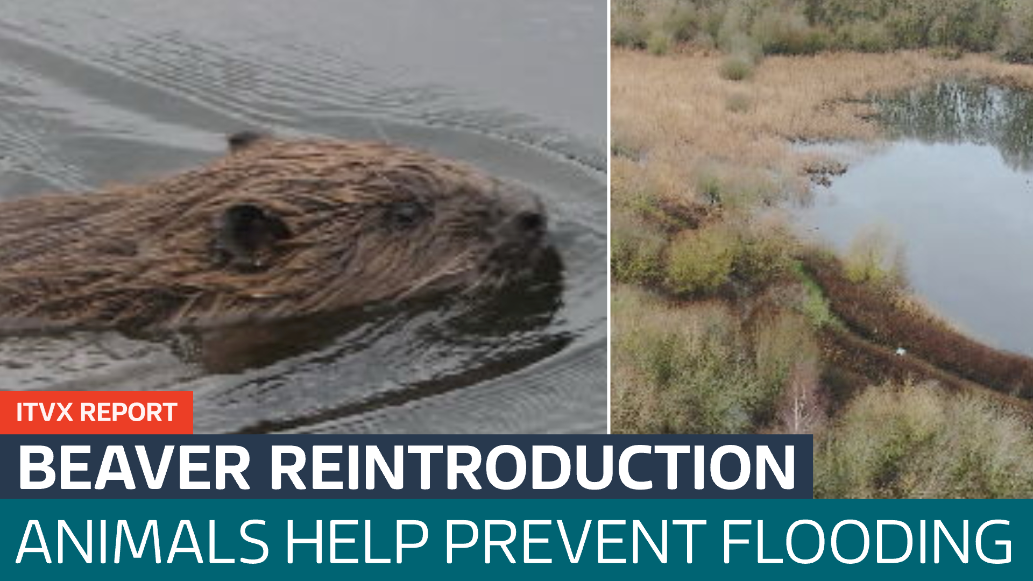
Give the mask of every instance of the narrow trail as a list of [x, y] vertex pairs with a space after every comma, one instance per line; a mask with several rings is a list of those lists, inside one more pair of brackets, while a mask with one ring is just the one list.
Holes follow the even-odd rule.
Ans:
[[[1033, 428], [1033, 401], [1000, 392], [962, 377], [939, 367], [913, 354], [897, 355], [895, 349], [868, 340], [849, 330], [825, 330], [821, 336], [822, 352], [825, 362], [855, 375], [856, 379], [867, 384], [885, 382], [910, 382], [932, 381], [953, 393], [969, 394], [987, 398], [1018, 414], [1029, 425]], [[866, 385], [858, 385], [862, 390]]]

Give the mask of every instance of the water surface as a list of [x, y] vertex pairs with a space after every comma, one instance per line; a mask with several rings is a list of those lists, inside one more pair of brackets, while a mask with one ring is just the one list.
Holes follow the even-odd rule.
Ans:
[[915, 291], [937, 311], [970, 334], [996, 347], [1033, 355], [1033, 95], [1013, 89], [963, 81], [956, 81], [916, 89], [877, 103], [894, 141], [854, 157], [848, 172], [816, 195], [813, 205], [802, 212], [802, 221], [819, 235], [844, 251], [858, 234], [872, 228], [885, 228], [903, 245], [908, 279]]
[[205, 162], [224, 152], [224, 135], [243, 128], [262, 129], [284, 136], [315, 135], [391, 141], [458, 158], [539, 192], [548, 207], [558, 262], [522, 291], [485, 306], [450, 301], [420, 309], [376, 310], [353, 317], [209, 337], [182, 336], [148, 342], [108, 332], [0, 339], [0, 389], [157, 389], [194, 391], [196, 432], [269, 431], [498, 432], [605, 431], [606, 422], [605, 349], [606, 269], [605, 265], [606, 3], [599, 0], [547, 1], [413, 0], [169, 2], [13, 0], [0, 9], [0, 198], [92, 189], [109, 183], [146, 179]]

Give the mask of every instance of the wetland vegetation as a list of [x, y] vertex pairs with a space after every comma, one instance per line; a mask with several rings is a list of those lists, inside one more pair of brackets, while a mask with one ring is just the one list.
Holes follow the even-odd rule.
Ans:
[[[1033, 188], [1022, 187], [1031, 169], [1033, 67], [1029, 66], [1033, 3], [957, 1], [621, 1], [613, 3], [611, 140], [613, 323], [612, 430], [627, 433], [814, 433], [817, 497], [1029, 497], [1033, 490], [1033, 353], [993, 324], [972, 334], [968, 311], [949, 309], [929, 287], [943, 286], [923, 272], [947, 273], [965, 285], [967, 263], [994, 263], [985, 286], [1021, 289], [1033, 267], [1008, 248], [985, 248], [968, 256], [960, 243], [930, 265], [916, 249], [935, 243], [875, 220], [843, 230], [850, 238], [833, 241], [811, 229], [832, 225], [800, 218], [831, 196], [846, 198], [837, 188], [897, 143], [928, 147], [988, 148], [1014, 178], [986, 179], [977, 199], [931, 195], [924, 212], [952, 233], [1009, 231], [1007, 221], [979, 221], [981, 206], [1032, 229]], [[1004, 301], [975, 284], [966, 299], [980, 313], [994, 307], [1022, 325], [1030, 300]], [[977, 163], [977, 149], [956, 149], [939, 167], [971, 161], [973, 171], [1000, 171]], [[915, 188], [935, 188], [909, 166], [894, 175]], [[894, 213], [921, 213], [869, 202], [875, 215], [891, 225]], [[866, 200], [864, 183], [849, 198]], [[1012, 237], [1010, 246], [1021, 247], [1028, 239]]]

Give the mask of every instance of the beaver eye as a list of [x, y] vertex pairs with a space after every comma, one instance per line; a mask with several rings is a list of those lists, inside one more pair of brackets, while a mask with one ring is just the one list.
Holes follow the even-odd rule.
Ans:
[[414, 226], [421, 221], [430, 215], [429, 209], [421, 203], [413, 201], [406, 201], [393, 204], [389, 207], [387, 217], [391, 226], [402, 228], [408, 228]]

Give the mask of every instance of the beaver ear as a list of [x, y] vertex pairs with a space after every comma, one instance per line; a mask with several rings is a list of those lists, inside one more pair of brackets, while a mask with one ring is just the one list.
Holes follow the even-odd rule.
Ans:
[[243, 150], [264, 139], [269, 138], [269, 135], [261, 132], [250, 130], [239, 131], [226, 137], [230, 152], [237, 152]]
[[292, 233], [283, 219], [272, 211], [254, 204], [235, 204], [225, 210], [218, 218], [215, 225], [215, 248], [220, 262], [250, 269], [259, 269], [265, 267], [277, 242], [290, 238]]

